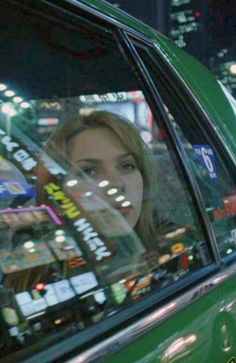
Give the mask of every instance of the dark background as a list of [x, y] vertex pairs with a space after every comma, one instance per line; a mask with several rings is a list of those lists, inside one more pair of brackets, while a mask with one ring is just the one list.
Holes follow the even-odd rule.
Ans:
[[110, 3], [126, 11], [174, 40], [179, 46], [187, 51], [198, 59], [210, 69], [215, 75], [229, 90], [236, 98], [236, 74], [233, 74], [230, 67], [236, 63], [236, 0], [106, 0]]

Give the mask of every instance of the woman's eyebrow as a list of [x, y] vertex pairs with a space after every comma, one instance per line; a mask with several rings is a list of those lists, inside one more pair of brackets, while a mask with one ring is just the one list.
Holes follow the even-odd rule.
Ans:
[[84, 162], [90, 163], [93, 163], [98, 164], [102, 162], [101, 160], [93, 158], [83, 158], [85, 159], [80, 159], [73, 162], [77, 163]]
[[[78, 163], [83, 162], [99, 164], [103, 162], [103, 160], [102, 159], [90, 158], [82, 158], [84, 159], [80, 159], [73, 162]], [[133, 157], [133, 155], [129, 152], [125, 152], [127, 153], [123, 153], [116, 156], [117, 161], [118, 160], [123, 159], [127, 157]]]

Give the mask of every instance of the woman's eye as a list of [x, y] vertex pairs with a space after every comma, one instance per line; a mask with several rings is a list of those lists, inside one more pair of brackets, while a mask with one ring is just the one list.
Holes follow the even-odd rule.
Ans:
[[96, 168], [92, 167], [84, 167], [86, 168], [81, 168], [81, 171], [84, 176], [84, 174], [90, 177], [95, 177], [97, 175], [97, 171]]
[[123, 164], [122, 165], [122, 169], [128, 171], [132, 171], [137, 169], [136, 165], [134, 163], [128, 162]]

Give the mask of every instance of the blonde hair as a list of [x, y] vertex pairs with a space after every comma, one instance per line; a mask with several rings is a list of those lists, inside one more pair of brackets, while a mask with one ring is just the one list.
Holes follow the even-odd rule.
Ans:
[[[150, 246], [154, 244], [155, 235], [154, 230], [152, 200], [156, 182], [156, 166], [152, 152], [142, 139], [136, 126], [122, 116], [106, 111], [95, 111], [85, 116], [79, 116], [72, 120], [61, 124], [49, 138], [46, 145], [45, 150], [54, 160], [61, 163], [63, 159], [66, 161], [68, 152], [67, 146], [70, 141], [75, 135], [91, 128], [106, 127], [113, 131], [134, 158], [143, 179], [144, 193], [143, 203], [140, 217], [136, 226], [135, 231], [143, 242]], [[52, 178], [49, 173], [41, 163], [38, 176], [39, 194], [43, 189], [43, 185], [49, 182]]]

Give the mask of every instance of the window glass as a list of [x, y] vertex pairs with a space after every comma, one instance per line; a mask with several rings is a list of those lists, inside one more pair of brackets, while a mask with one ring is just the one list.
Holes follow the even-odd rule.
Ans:
[[[177, 134], [180, 141], [184, 147], [191, 164], [192, 169], [195, 175], [202, 194], [208, 216], [214, 231], [218, 246], [221, 256], [229, 259], [235, 258], [236, 246], [236, 231], [235, 226], [236, 218], [235, 189], [236, 191], [235, 178], [235, 168], [229, 163], [230, 159], [228, 155], [223, 151], [219, 141], [209, 125], [198, 112], [195, 105], [186, 101], [186, 94], [182, 93], [178, 90], [170, 83], [170, 79], [157, 62], [156, 55], [152, 52], [140, 48], [138, 51], [147, 66], [152, 78], [156, 83], [161, 96], [165, 104], [165, 108], [167, 116]], [[228, 95], [230, 102], [235, 102], [230, 100]]]
[[[32, 354], [31, 346], [37, 351], [66, 337], [81, 333], [80, 343], [102, 332], [101, 325], [105, 320], [107, 330], [124, 310], [131, 307], [129, 315], [136, 313], [136, 306], [156, 292], [165, 291], [166, 296], [194, 278], [201, 271], [205, 271], [213, 261], [191, 197], [166, 135], [147, 104], [141, 84], [115, 41], [111, 32], [98, 25], [93, 25], [82, 19], [65, 19], [54, 11], [49, 20], [38, 14], [17, 11], [9, 5], [5, 7], [1, 3], [1, 44], [4, 44], [0, 70], [0, 198], [0, 279], [1, 358], [19, 351]], [[87, 329], [93, 329], [90, 334], [82, 335]]]

